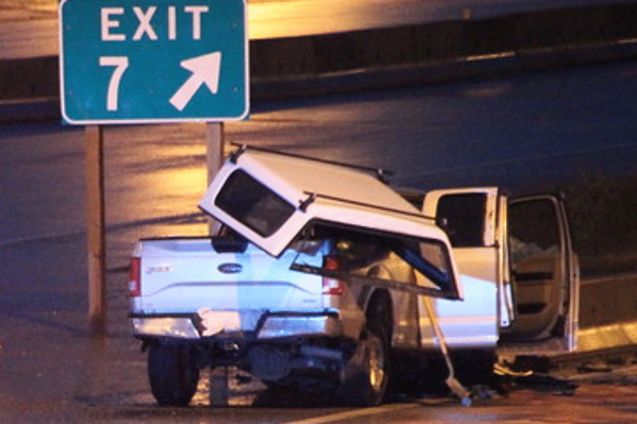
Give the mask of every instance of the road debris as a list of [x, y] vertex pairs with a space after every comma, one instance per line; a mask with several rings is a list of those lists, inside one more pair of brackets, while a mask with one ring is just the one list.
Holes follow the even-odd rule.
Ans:
[[448, 376], [445, 382], [449, 388], [460, 400], [463, 406], [468, 407], [472, 405], [472, 393], [464, 387], [455, 377], [455, 371], [449, 354], [444, 336], [439, 325], [439, 322], [432, 310], [431, 304], [429, 298], [424, 298], [423, 302], [431, 324], [434, 331], [435, 337], [438, 341], [440, 350], [443, 356], [449, 372]]
[[571, 396], [574, 395], [578, 385], [571, 380], [558, 378], [550, 375], [536, 372], [529, 370], [518, 371], [510, 369], [506, 364], [497, 363], [494, 367], [494, 374], [499, 377], [498, 387], [500, 391], [508, 392], [516, 388], [529, 389], [544, 392], [550, 392], [557, 395]]

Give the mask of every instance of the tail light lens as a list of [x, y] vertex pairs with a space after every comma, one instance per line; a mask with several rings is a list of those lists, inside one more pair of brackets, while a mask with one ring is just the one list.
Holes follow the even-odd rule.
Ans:
[[[345, 288], [345, 283], [341, 280], [324, 276], [322, 281], [323, 289], [323, 294], [328, 295], [332, 295], [339, 296], [344, 294]], [[323, 270], [336, 271], [340, 269], [339, 262], [337, 257], [332, 255], [328, 255], [324, 257]]]
[[141, 258], [137, 257], [131, 257], [130, 261], [129, 280], [128, 287], [129, 297], [137, 297], [141, 296], [141, 281], [140, 276]]

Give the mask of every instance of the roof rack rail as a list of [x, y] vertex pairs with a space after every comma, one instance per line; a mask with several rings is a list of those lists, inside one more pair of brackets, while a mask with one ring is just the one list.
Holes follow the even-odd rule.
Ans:
[[234, 152], [230, 154], [230, 161], [235, 164], [240, 156], [248, 149], [258, 151], [307, 160], [349, 168], [363, 171], [374, 174], [381, 182], [388, 184], [387, 176], [395, 175], [393, 171], [377, 168], [351, 164], [308, 156], [294, 153], [284, 152], [277, 150], [232, 142], [231, 145], [238, 148]]
[[309, 196], [305, 199], [300, 201], [300, 208], [304, 213], [308, 206], [318, 198], [337, 201], [354, 205], [395, 213], [402, 215], [409, 216], [430, 221], [436, 221], [435, 217], [430, 216], [417, 212], [410, 212], [367, 203], [352, 200], [329, 195], [304, 191], [303, 194]]

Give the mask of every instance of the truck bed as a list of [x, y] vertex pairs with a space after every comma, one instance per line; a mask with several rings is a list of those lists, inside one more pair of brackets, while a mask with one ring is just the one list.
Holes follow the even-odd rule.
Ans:
[[241, 330], [253, 329], [263, 312], [322, 310], [322, 277], [290, 270], [290, 265], [299, 255], [303, 255], [303, 261], [314, 266], [321, 266], [322, 256], [317, 249], [300, 252], [293, 247], [286, 250], [279, 259], [271, 257], [252, 244], [225, 238], [174, 238], [170, 239], [148, 239], [140, 241], [135, 250], [134, 256], [140, 258], [140, 296], [132, 297], [130, 311], [134, 315], [191, 314], [207, 310], [215, 311], [240, 312]]

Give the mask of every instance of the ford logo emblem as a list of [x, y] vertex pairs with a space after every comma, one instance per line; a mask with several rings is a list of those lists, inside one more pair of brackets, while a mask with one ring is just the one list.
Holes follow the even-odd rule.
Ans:
[[241, 264], [235, 263], [224, 263], [218, 266], [218, 270], [222, 273], [227, 274], [235, 274], [241, 272], [243, 268]]

